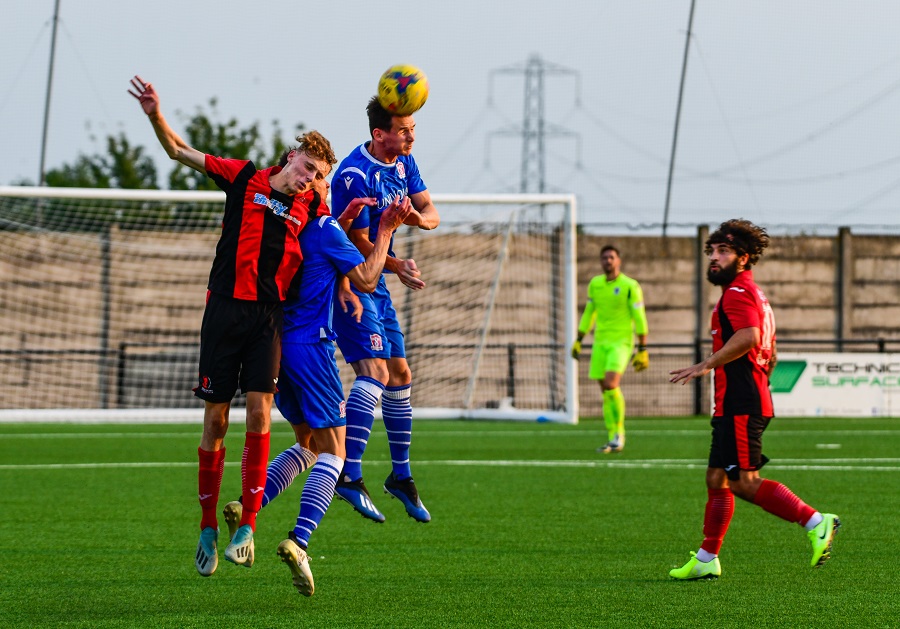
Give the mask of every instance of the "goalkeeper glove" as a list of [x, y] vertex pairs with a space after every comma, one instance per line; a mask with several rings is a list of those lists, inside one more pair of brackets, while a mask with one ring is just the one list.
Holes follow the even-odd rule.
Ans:
[[576, 340], [573, 344], [571, 351], [571, 354], [574, 359], [578, 360], [582, 349], [581, 340]]
[[647, 350], [640, 345], [631, 362], [636, 372], [640, 372], [649, 368], [649, 356]]

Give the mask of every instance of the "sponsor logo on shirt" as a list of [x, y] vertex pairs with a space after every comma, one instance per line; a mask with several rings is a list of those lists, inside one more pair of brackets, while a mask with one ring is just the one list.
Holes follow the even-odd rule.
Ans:
[[380, 199], [378, 205], [378, 209], [383, 210], [390, 206], [394, 202], [395, 198], [402, 201], [406, 195], [406, 189], [400, 190], [385, 196]]
[[348, 191], [352, 183], [352, 177], [348, 176], [347, 176], [343, 178], [346, 185], [346, 189], [347, 187]]
[[252, 203], [264, 206], [272, 210], [275, 215], [291, 221], [298, 225], [302, 226], [302, 222], [295, 217], [289, 214], [290, 208], [277, 200], [270, 199], [261, 193], [255, 193]]

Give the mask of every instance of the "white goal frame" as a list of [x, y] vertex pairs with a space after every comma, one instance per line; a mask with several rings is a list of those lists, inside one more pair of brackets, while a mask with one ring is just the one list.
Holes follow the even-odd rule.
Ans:
[[[503, 207], [528, 206], [532, 208], [548, 206], [562, 207], [562, 219], [558, 223], [561, 252], [562, 328], [559, 335], [563, 339], [565, 398], [562, 408], [537, 410], [515, 408], [504, 398], [493, 408], [475, 408], [472, 403], [473, 389], [480, 369], [482, 352], [476, 348], [472, 366], [472, 378], [467, 388], [464, 404], [459, 407], [425, 407], [415, 405], [415, 390], [413, 410], [415, 419], [470, 419], [562, 422], [572, 424], [578, 424], [578, 374], [576, 361], [568, 355], [567, 344], [577, 336], [576, 197], [570, 194], [433, 194], [432, 199], [445, 218], [450, 207], [481, 205]], [[0, 408], [0, 422], [34, 421], [39, 422], [99, 422], [156, 423], [201, 421], [203, 411], [199, 408], [145, 409], [126, 408], [118, 409], [49, 408], [20, 409]], [[225, 196], [223, 192], [164, 191], [0, 186], [0, 200], [7, 197], [82, 200], [223, 203]], [[503, 244], [495, 262], [496, 270], [482, 317], [482, 333], [479, 343], [483, 349], [494, 312], [494, 294], [498, 289], [513, 223], [511, 217]]]

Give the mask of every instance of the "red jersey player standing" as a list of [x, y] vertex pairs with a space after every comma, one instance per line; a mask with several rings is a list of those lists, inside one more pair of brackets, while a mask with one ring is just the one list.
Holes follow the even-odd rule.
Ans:
[[704, 539], [698, 552], [683, 566], [670, 571], [670, 577], [683, 580], [719, 577], [721, 572], [718, 554], [733, 514], [735, 495], [787, 521], [804, 526], [812, 545], [812, 567], [820, 566], [829, 558], [834, 536], [841, 524], [836, 515], [817, 512], [780, 483], [759, 477], [759, 470], [768, 460], [762, 453], [761, 436], [774, 415], [768, 379], [775, 362], [775, 324], [773, 311], [763, 291], [754, 283], [752, 269], [770, 242], [766, 230], [746, 220], [732, 219], [721, 224], [705, 243], [709, 261], [708, 280], [723, 290], [712, 316], [713, 353], [701, 363], [671, 372], [670, 382], [684, 384], [715, 370], [715, 409], [711, 423], [713, 430], [706, 480], [708, 493], [703, 526]]
[[298, 138], [300, 146], [288, 152], [283, 164], [258, 171], [252, 162], [211, 156], [192, 148], [172, 130], [160, 112], [159, 98], [152, 85], [135, 76], [129, 91], [140, 103], [168, 157], [209, 176], [226, 194], [223, 225], [209, 279], [207, 302], [201, 329], [199, 382], [194, 394], [205, 401], [204, 426], [199, 449], [199, 500], [202, 511], [200, 539], [194, 561], [199, 574], [209, 577], [217, 568], [217, 505], [225, 459], [224, 439], [227, 431], [231, 401], [238, 386], [247, 394], [246, 435], [241, 467], [243, 510], [239, 527], [225, 550], [225, 559], [249, 568], [254, 560], [253, 534], [264, 491], [269, 450], [270, 413], [279, 372], [283, 318], [282, 302], [297, 295], [302, 257], [298, 236], [310, 219], [329, 212], [320, 194], [325, 192], [324, 180], [336, 160], [328, 140], [314, 130]]

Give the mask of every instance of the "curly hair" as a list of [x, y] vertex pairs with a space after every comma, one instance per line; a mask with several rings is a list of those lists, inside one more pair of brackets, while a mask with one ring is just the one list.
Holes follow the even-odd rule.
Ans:
[[749, 269], [757, 263], [770, 242], [770, 238], [765, 228], [756, 225], [750, 221], [743, 219], [731, 219], [720, 224], [716, 231], [710, 235], [705, 244], [705, 251], [708, 256], [711, 252], [713, 244], [726, 244], [732, 247], [738, 256], [746, 254], [749, 258], [745, 268]]
[[287, 158], [291, 151], [299, 151], [326, 162], [331, 166], [338, 163], [329, 140], [317, 131], [312, 130], [297, 137], [296, 138], [300, 145], [286, 149], [282, 154], [279, 160], [279, 165], [283, 166], [287, 164]]

